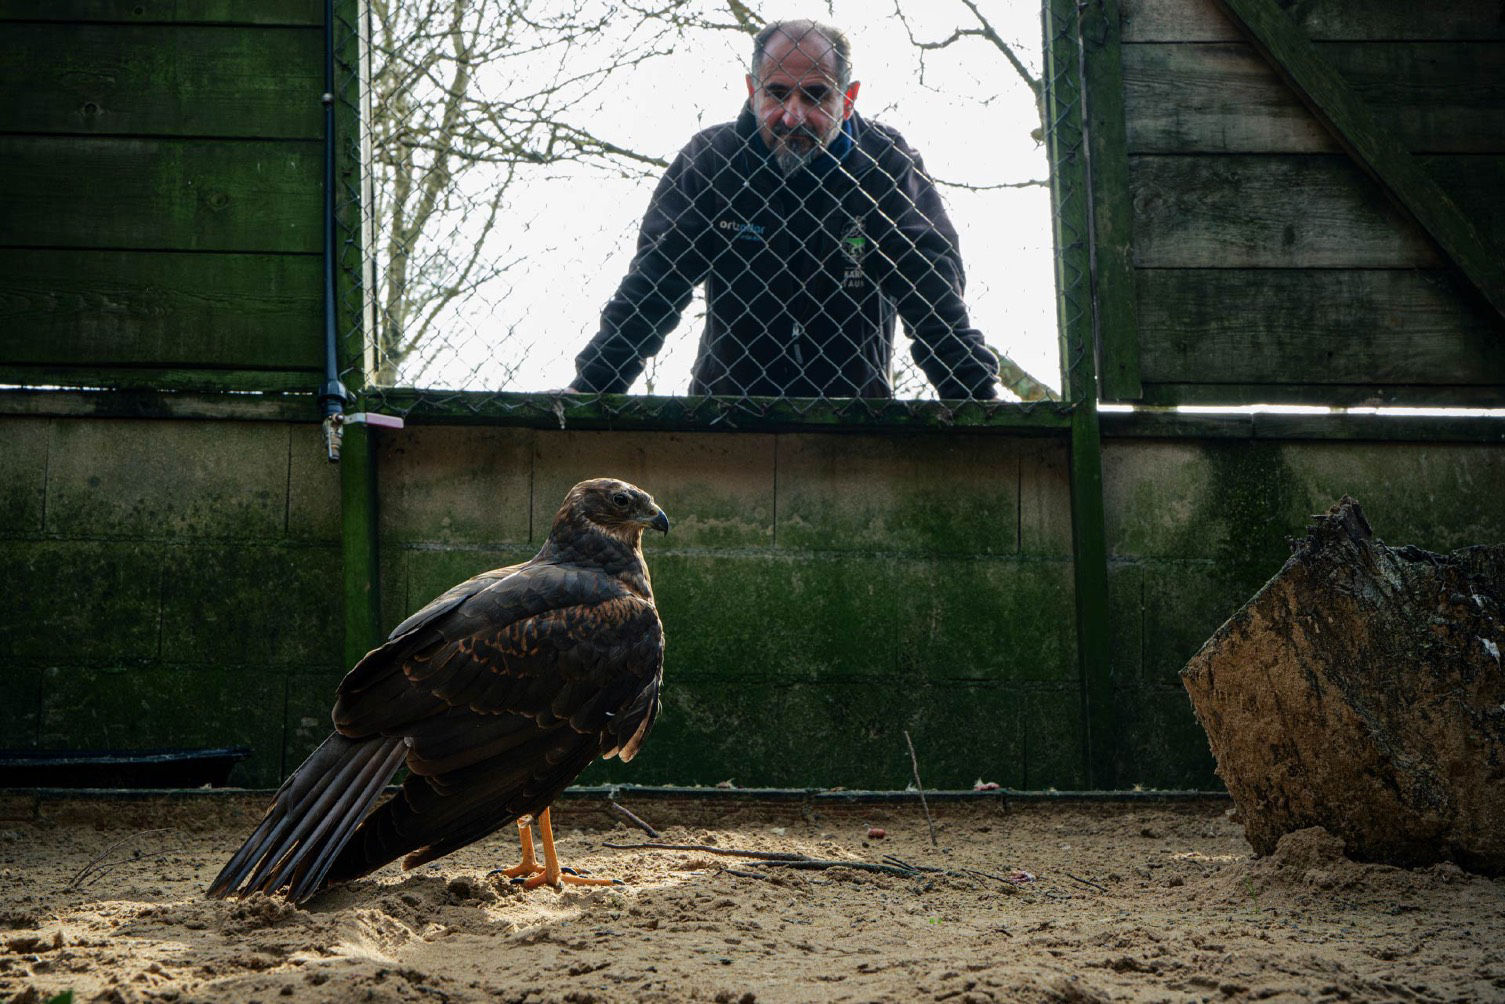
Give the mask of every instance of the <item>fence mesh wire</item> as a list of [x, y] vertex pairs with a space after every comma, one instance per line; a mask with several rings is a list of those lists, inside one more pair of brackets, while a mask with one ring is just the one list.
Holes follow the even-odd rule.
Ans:
[[1049, 58], [1050, 45], [1075, 47], [1074, 19], [1046, 18], [1046, 51], [1042, 53], [1039, 13], [1000, 3], [898, 1], [876, 29], [870, 6], [829, 4], [829, 23], [853, 25], [849, 51], [835, 33], [794, 26], [767, 36], [753, 61], [760, 18], [743, 5], [681, 2], [650, 9], [580, 0], [371, 0], [345, 32], [369, 31], [368, 67], [345, 57], [340, 72], [369, 79], [350, 155], [366, 166], [366, 179], [346, 178], [341, 196], [365, 209], [363, 234], [347, 212], [346, 274], [349, 386], [403, 410], [432, 405], [501, 413], [543, 411], [566, 389], [650, 413], [675, 396], [713, 395], [742, 409], [836, 407], [837, 412], [960, 400], [996, 407], [1056, 407], [1082, 346], [1060, 336], [1080, 315], [1086, 267], [1052, 261], [1084, 249], [1077, 209], [1085, 193], [1048, 187], [1047, 134], [1072, 129], [1062, 156], [1080, 147], [1076, 62]]

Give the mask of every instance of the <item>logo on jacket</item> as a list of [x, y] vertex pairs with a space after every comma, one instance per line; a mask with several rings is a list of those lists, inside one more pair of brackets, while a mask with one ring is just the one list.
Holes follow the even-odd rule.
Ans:
[[716, 223], [719, 230], [735, 232], [735, 239], [742, 240], [765, 241], [765, 226], [728, 220], [723, 220]]
[[841, 235], [840, 244], [843, 252], [852, 263], [860, 265], [863, 259], [870, 249], [869, 242], [864, 233], [860, 219], [853, 219]]

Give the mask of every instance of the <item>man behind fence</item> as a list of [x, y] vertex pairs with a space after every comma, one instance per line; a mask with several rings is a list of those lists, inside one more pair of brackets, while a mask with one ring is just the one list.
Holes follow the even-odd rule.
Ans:
[[853, 112], [860, 83], [851, 80], [850, 44], [840, 30], [802, 19], [769, 24], [756, 36], [748, 101], [737, 120], [698, 133], [671, 164], [652, 197], [629, 272], [602, 312], [600, 330], [576, 359], [575, 392], [623, 392], [631, 385], [677, 323], [697, 284], [705, 282], [708, 313], [693, 370], [691, 394], [793, 397], [892, 397], [891, 364], [896, 313], [912, 337], [912, 356], [943, 398], [995, 398], [999, 363], [970, 322], [963, 298], [964, 275], [956, 234], [921, 160], [897, 132]]

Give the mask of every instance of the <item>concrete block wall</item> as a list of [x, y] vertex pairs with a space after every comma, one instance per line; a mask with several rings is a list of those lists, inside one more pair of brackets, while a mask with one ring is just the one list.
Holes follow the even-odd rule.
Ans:
[[[567, 487], [582, 478], [614, 473], [653, 491], [675, 521], [670, 536], [648, 540], [648, 555], [669, 640], [664, 717], [638, 760], [594, 766], [584, 782], [904, 788], [910, 780], [904, 730], [912, 734], [928, 787], [966, 787], [979, 778], [1017, 787], [1082, 787], [1083, 749], [1075, 637], [1066, 443], [1058, 438], [945, 431], [917, 435], [597, 432], [422, 425], [377, 439], [382, 620], [388, 628], [448, 586], [478, 571], [531, 557]], [[0, 673], [0, 746], [88, 749], [245, 744], [255, 751], [231, 779], [241, 785], [272, 786], [326, 734], [333, 691], [344, 671], [339, 472], [323, 460], [317, 426], [272, 422], [0, 417]], [[1111, 619], [1118, 780], [1126, 787], [1218, 787], [1206, 744], [1176, 674], [1207, 637], [1284, 563], [1288, 538], [1345, 492], [1360, 499], [1383, 540], [1439, 550], [1505, 539], [1505, 451], [1485, 445], [1108, 437], [1104, 453]]]
[[242, 784], [272, 784], [286, 770], [290, 735], [289, 694], [308, 687], [327, 693], [341, 675], [341, 564], [338, 472], [321, 459], [317, 426], [271, 422], [202, 422], [6, 417], [0, 421], [0, 555], [5, 580], [0, 601], [0, 669], [8, 699], [0, 703], [0, 747], [89, 749], [245, 745], [254, 751], [231, 778]]
[[416, 427], [380, 440], [383, 622], [388, 626], [463, 576], [533, 555], [563, 495], [578, 479], [606, 475], [623, 477], [653, 492], [674, 521], [670, 535], [645, 546], [668, 639], [664, 713], [642, 754], [630, 766], [612, 762], [593, 767], [585, 782], [615, 782], [903, 788], [911, 775], [904, 730], [914, 739], [928, 786], [964, 788], [980, 777], [1014, 786], [1080, 786], [1081, 761], [1065, 445], [1060, 440], [948, 432], [923, 435], [579, 432], [467, 427]]

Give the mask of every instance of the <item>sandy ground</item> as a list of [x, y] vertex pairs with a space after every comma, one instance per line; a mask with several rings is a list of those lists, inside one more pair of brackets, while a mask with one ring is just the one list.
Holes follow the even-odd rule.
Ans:
[[806, 1001], [1505, 1001], [1505, 880], [1473, 876], [1447, 865], [1412, 871], [1349, 861], [1321, 829], [1288, 835], [1273, 856], [1253, 860], [1227, 802], [1023, 803], [935, 807], [940, 849], [933, 849], [918, 805], [802, 807], [792, 804], [625, 802], [674, 842], [803, 853], [817, 858], [880, 861], [885, 854], [962, 873], [902, 877], [841, 868], [807, 871], [765, 868], [703, 851], [621, 850], [603, 846], [647, 837], [580, 803], [564, 802], [556, 813], [564, 861], [627, 880], [624, 887], [526, 893], [486, 874], [516, 860], [514, 838], [500, 835], [410, 874], [392, 867], [296, 907], [259, 896], [243, 902], [207, 902], [201, 892], [260, 811], [249, 799], [42, 803], [39, 817], [0, 822], [0, 1001], [38, 1002], [69, 989], [78, 1001], [280, 1002], [629, 1001], [801, 1002]]

